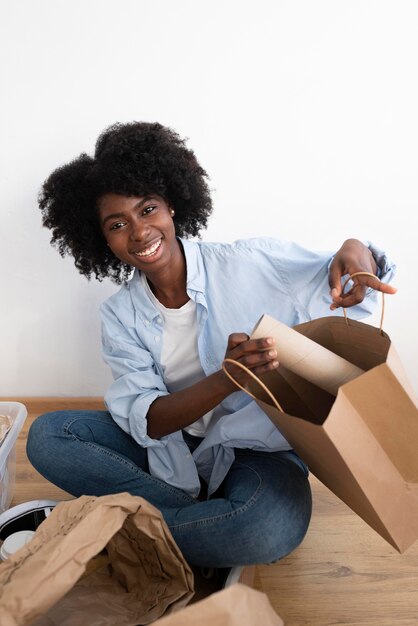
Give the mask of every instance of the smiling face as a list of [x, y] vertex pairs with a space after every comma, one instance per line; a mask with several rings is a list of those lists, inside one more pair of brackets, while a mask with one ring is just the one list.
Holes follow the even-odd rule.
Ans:
[[114, 255], [124, 263], [128, 264], [142, 271], [148, 276], [153, 278], [163, 271], [167, 272], [183, 263], [183, 258], [179, 243], [176, 238], [173, 217], [174, 212], [169, 205], [162, 197], [155, 194], [139, 197], [129, 197], [108, 192], [99, 199], [98, 205], [100, 224], [104, 236]]

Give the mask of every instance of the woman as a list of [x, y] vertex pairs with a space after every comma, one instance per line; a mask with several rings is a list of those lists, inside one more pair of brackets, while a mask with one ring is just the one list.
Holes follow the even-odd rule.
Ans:
[[[250, 341], [251, 330], [261, 315], [267, 313], [290, 325], [327, 314], [329, 307], [354, 306], [352, 317], [361, 317], [370, 312], [374, 288], [392, 294], [395, 290], [385, 283], [394, 271], [381, 251], [355, 240], [347, 240], [335, 255], [312, 253], [295, 245], [271, 239], [255, 239], [228, 244], [214, 244], [191, 241], [206, 225], [212, 208], [205, 172], [177, 133], [158, 124], [134, 123], [110, 127], [99, 137], [93, 159], [85, 154], [54, 172], [44, 184], [40, 199], [44, 225], [53, 230], [52, 240], [62, 255], [72, 253], [77, 269], [86, 276], [109, 277], [124, 286], [102, 305], [103, 353], [115, 379], [104, 397], [108, 411], [61, 411], [40, 416], [33, 424], [28, 437], [28, 457], [36, 468], [49, 480], [73, 495], [100, 495], [126, 491], [145, 498], [160, 509], [176, 541], [190, 565], [220, 568], [277, 561], [298, 546], [307, 531], [311, 513], [311, 495], [305, 465], [256, 404], [230, 381], [221, 368], [224, 357], [235, 359], [259, 375], [279, 367], [271, 337]], [[341, 276], [359, 271], [373, 272], [384, 282], [362, 276], [347, 294], [341, 295]], [[241, 385], [247, 383], [247, 376], [237, 367], [233, 373]]]

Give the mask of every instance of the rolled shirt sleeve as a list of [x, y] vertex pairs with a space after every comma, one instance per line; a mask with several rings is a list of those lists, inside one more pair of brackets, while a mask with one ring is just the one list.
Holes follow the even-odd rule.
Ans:
[[396, 273], [396, 266], [394, 262], [390, 260], [386, 253], [376, 245], [369, 241], [364, 241], [365, 245], [367, 245], [372, 254], [377, 265], [377, 275], [380, 280], [385, 283], [390, 283], [394, 277]]
[[[293, 301], [298, 318], [297, 322], [306, 321], [329, 315], [344, 315], [341, 308], [331, 312], [329, 307], [332, 301], [328, 279], [330, 266], [334, 257], [335, 252], [315, 252], [308, 250], [294, 243], [289, 243], [281, 249], [285, 250], [285, 255], [277, 257], [276, 263], [283, 283], [287, 285], [289, 297]], [[377, 276], [382, 282], [389, 283], [395, 275], [396, 266], [380, 248], [370, 242], [364, 242], [369, 248], [373, 255], [377, 265]], [[369, 288], [363, 301], [349, 309], [349, 317], [359, 320], [371, 315], [375, 309], [379, 291]], [[351, 287], [347, 285], [347, 290]]]
[[139, 339], [132, 336], [108, 305], [104, 303], [101, 308], [102, 328], [102, 347], [104, 360], [110, 366], [114, 379], [105, 395], [105, 403], [114, 420], [124, 431], [128, 433], [142, 446], [162, 446], [166, 445], [165, 437], [158, 440], [150, 438], [147, 433], [147, 421], [146, 417], [150, 406], [156, 399], [169, 393], [160, 374], [156, 370], [154, 359], [148, 350], [140, 343]]
[[[361, 242], [368, 247], [372, 254], [377, 266], [376, 275], [380, 281], [387, 284], [392, 281], [396, 274], [396, 265], [381, 248], [370, 241]], [[379, 292], [368, 287], [364, 300], [359, 304], [347, 310], [348, 317], [359, 320], [374, 313], [378, 300]], [[352, 286], [352, 281], [348, 281], [345, 291], [348, 291]], [[334, 314], [343, 315], [343, 311], [341, 308], [334, 311]], [[328, 271], [331, 264], [334, 257], [332, 257], [328, 265]], [[343, 277], [343, 283], [348, 277], [348, 275]]]

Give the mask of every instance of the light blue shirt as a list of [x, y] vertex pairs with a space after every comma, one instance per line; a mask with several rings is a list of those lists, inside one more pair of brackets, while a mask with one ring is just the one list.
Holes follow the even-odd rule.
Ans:
[[[290, 449], [289, 444], [255, 402], [241, 390], [231, 394], [218, 406], [223, 417], [212, 421], [204, 439], [192, 456], [180, 430], [155, 441], [147, 435], [147, 413], [152, 401], [169, 393], [164, 382], [161, 361], [163, 320], [145, 290], [136, 269], [131, 280], [101, 306], [103, 354], [113, 373], [114, 381], [105, 395], [105, 403], [116, 423], [142, 446], [147, 447], [150, 473], [169, 484], [178, 487], [196, 498], [200, 489], [199, 474], [207, 481], [211, 495], [222, 482], [234, 459], [234, 447], [273, 451]], [[330, 314], [328, 270], [333, 254], [312, 252], [292, 243], [267, 238], [243, 240], [230, 244], [199, 242], [181, 239], [185, 254], [187, 270], [187, 294], [196, 302], [198, 330], [198, 350], [202, 368], [207, 376], [220, 370], [225, 353], [228, 336], [234, 332], [251, 333], [256, 323], [263, 314], [267, 314], [290, 326]], [[379, 266], [379, 276], [385, 283], [391, 279], [395, 269], [383, 252], [368, 244]], [[350, 310], [350, 318], [359, 319], [370, 314], [376, 301], [376, 293], [370, 288], [363, 302]]]

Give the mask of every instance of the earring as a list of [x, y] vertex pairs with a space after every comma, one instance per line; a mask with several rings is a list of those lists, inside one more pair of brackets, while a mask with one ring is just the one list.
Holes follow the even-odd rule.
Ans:
[[173, 217], [175, 215], [175, 211], [171, 209], [170, 211], [170, 215]]

